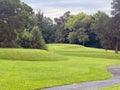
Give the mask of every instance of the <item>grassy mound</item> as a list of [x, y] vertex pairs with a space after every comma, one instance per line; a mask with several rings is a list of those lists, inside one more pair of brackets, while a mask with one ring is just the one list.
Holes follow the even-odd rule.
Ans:
[[112, 65], [120, 64], [120, 54], [116, 55], [115, 55], [113, 51], [106, 51], [101, 49], [89, 48], [77, 45], [59, 44], [48, 44], [49, 50], [50, 51], [46, 51], [34, 49], [0, 49], [0, 90], [33, 90], [38, 88], [42, 88], [60, 85], [77, 83], [82, 82], [97, 80], [107, 79], [111, 77], [111, 75], [106, 71], [106, 67]]
[[63, 60], [67, 59], [65, 58], [60, 55], [50, 52], [42, 50], [34, 49], [0, 49], [0, 59], [9, 60], [17, 60], [22, 61], [20, 60], [25, 61], [51, 61], [54, 60], [52, 61], [56, 60], [55, 61], [59, 60]]
[[48, 47], [49, 45], [49, 50], [50, 50], [56, 53], [67, 56], [73, 56], [84, 57], [99, 58], [108, 59], [112, 59], [117, 60], [115, 59], [119, 60], [120, 59], [120, 55], [117, 55], [113, 53], [115, 52], [111, 50], [107, 50], [107, 51], [103, 49], [89, 48], [78, 45], [73, 45], [75, 44], [71, 45], [73, 44], [59, 44], [53, 45], [55, 44], [49, 44]]

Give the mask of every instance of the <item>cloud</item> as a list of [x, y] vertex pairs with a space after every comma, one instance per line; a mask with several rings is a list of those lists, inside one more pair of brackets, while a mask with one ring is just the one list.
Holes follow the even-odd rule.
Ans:
[[109, 14], [110, 14], [111, 7], [110, 2], [111, 4], [112, 0], [95, 0], [97, 1], [93, 0], [71, 0], [73, 1], [67, 0], [21, 0], [31, 6], [35, 11], [40, 10], [42, 10], [46, 16], [51, 17], [52, 19], [56, 17], [58, 17], [62, 15], [67, 11], [71, 11], [74, 14], [81, 12], [84, 12], [88, 14], [93, 14], [100, 10], [101, 11], [103, 11]]

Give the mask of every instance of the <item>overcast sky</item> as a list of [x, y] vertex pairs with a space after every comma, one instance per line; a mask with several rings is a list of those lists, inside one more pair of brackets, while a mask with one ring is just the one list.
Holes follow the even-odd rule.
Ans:
[[73, 15], [74, 14], [81, 12], [84, 12], [88, 14], [93, 14], [97, 12], [98, 10], [106, 12], [108, 14], [110, 14], [111, 6], [111, 4], [112, 0], [21, 0], [31, 6], [35, 11], [40, 10], [42, 10], [44, 13], [44, 15], [52, 18], [58, 17], [62, 15], [63, 15], [63, 13], [67, 11], [71, 11]]

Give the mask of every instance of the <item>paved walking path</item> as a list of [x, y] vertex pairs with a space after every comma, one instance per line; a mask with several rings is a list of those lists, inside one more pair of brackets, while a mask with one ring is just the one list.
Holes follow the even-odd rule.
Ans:
[[118, 84], [120, 84], [120, 65], [118, 66], [112, 66], [107, 68], [107, 71], [113, 74], [113, 77], [111, 79], [99, 81], [94, 81], [81, 83], [77, 84], [69, 85], [59, 86], [50, 88], [42, 89], [43, 90], [98, 90], [100, 88], [111, 86]]

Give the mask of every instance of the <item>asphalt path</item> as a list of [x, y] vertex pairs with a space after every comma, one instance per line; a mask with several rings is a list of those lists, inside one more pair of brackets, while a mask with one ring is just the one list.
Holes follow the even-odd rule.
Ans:
[[120, 84], [120, 65], [116, 65], [118, 66], [112, 66], [107, 68], [107, 71], [111, 73], [112, 73], [113, 77], [107, 80], [95, 81], [81, 83], [68, 85], [60, 86], [53, 87], [49, 88], [41, 89], [42, 90], [97, 90], [104, 87], [107, 87], [115, 85]]

